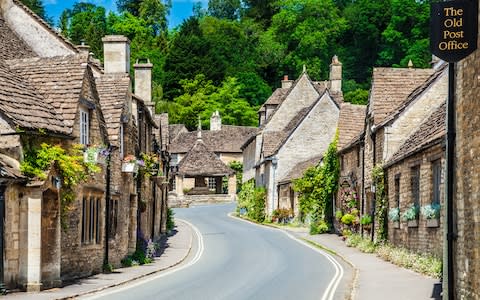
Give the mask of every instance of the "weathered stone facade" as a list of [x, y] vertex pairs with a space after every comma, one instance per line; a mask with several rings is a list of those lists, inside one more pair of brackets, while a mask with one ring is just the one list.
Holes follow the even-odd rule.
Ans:
[[[478, 104], [480, 92], [480, 50], [478, 50], [457, 64], [456, 73], [456, 97], [455, 101], [456, 109], [456, 124], [455, 163], [456, 169], [455, 173], [454, 206], [454, 219], [455, 233], [459, 236], [454, 243], [454, 279], [455, 285], [454, 289], [457, 299], [480, 299], [480, 293], [480, 213], [480, 178], [477, 173], [480, 168], [480, 137], [478, 133], [480, 126], [480, 108]], [[480, 38], [478, 42], [480, 47]]]

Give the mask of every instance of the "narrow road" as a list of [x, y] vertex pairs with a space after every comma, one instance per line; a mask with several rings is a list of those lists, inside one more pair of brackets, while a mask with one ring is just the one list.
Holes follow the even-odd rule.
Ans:
[[104, 295], [94, 298], [98, 299], [203, 299], [209, 300], [218, 299], [328, 299], [323, 297], [333, 278], [339, 271], [327, 257], [295, 241], [279, 230], [259, 226], [229, 217], [228, 213], [234, 210], [234, 204], [224, 205], [202, 206], [175, 210], [175, 216], [188, 221], [198, 228], [203, 238], [204, 251], [198, 262], [189, 267], [163, 277], [137, 284], [107, 291]]

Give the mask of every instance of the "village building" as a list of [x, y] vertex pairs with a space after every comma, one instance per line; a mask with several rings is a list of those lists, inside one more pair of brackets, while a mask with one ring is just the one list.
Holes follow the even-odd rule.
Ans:
[[479, 216], [480, 206], [480, 176], [478, 176], [480, 168], [480, 138], [479, 134], [480, 122], [480, 108], [478, 103], [480, 92], [480, 50], [476, 51], [455, 65], [455, 125], [456, 129], [454, 173], [455, 179], [453, 204], [454, 208], [453, 213], [454, 217], [453, 266], [454, 273], [447, 275], [453, 277], [454, 287], [449, 287], [457, 299], [480, 299], [480, 282], [479, 278], [480, 270], [480, 220]]
[[169, 203], [173, 206], [184, 206], [197, 203], [234, 201], [236, 192], [236, 176], [228, 166], [234, 162], [242, 164], [243, 160], [241, 145], [256, 132], [257, 128], [253, 127], [226, 125], [222, 124], [220, 115], [217, 110], [210, 116], [210, 130], [202, 130], [200, 124], [196, 131], [189, 132], [184, 125], [174, 124], [169, 126], [170, 143], [168, 147], [170, 158], [170, 166], [173, 170], [172, 174], [171, 191], [169, 195]]
[[[363, 188], [363, 136], [365, 121], [366, 105], [356, 105], [348, 103], [342, 103], [338, 124], [338, 137], [337, 148], [340, 166], [339, 183], [338, 192], [335, 198], [334, 209], [336, 211], [346, 212], [348, 202], [354, 200], [356, 205], [352, 208], [356, 208], [360, 215], [372, 214], [371, 211], [360, 210], [366, 206], [361, 203], [361, 195]], [[334, 219], [334, 231], [342, 233], [342, 226], [338, 219]]]
[[270, 216], [279, 206], [279, 183], [284, 181], [292, 169], [300, 163], [321, 155], [327, 150], [329, 144], [333, 141], [336, 131], [340, 108], [343, 98], [341, 90], [341, 84], [342, 66], [335, 55], [330, 66], [330, 80], [326, 82], [315, 82], [310, 79], [305, 68], [299, 78], [295, 81], [283, 79], [281, 88], [277, 89], [259, 110], [259, 132], [242, 146], [244, 159], [243, 182], [254, 178], [256, 186], [264, 186], [267, 191], [267, 204], [266, 211]]
[[[0, 147], [1, 173], [0, 204], [4, 209], [1, 232], [3, 240], [0, 251], [2, 255], [0, 275], [7, 288], [21, 288], [32, 291], [60, 285], [64, 281], [100, 272], [106, 262], [118, 266], [122, 258], [136, 249], [138, 231], [144, 239], [158, 239], [166, 230], [167, 190], [165, 176], [168, 169], [165, 141], [162, 135], [167, 133], [168, 122], [154, 114], [151, 98], [151, 65], [148, 61], [135, 64], [137, 80], [134, 95], [131, 90], [129, 43], [125, 37], [113, 36], [105, 37], [105, 68], [89, 55], [87, 46], [74, 46], [17, 0], [1, 0], [0, 5], [0, 95], [1, 127]], [[61, 146], [68, 151], [80, 144], [84, 148], [86, 160], [93, 162], [89, 152], [95, 152], [94, 158], [98, 158], [100, 149], [105, 150], [106, 162], [93, 161], [101, 171], [87, 177], [85, 181], [74, 187], [74, 199], [67, 206], [63, 203], [61, 179], [57, 166], [52, 165], [45, 180], [28, 180], [20, 171], [20, 164], [34, 147], [43, 143]], [[135, 179], [133, 172], [126, 173], [122, 164], [130, 153], [137, 161], [146, 154], [154, 162], [149, 169], [143, 167]]]

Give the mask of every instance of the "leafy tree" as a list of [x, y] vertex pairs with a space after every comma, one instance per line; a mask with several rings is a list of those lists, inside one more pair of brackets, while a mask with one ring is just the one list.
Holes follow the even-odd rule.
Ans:
[[325, 78], [327, 73], [328, 67], [335, 48], [336, 42], [346, 28], [346, 23], [344, 18], [340, 16], [338, 8], [336, 8], [332, 0], [279, 0], [280, 11], [273, 16], [271, 29], [277, 43], [278, 42], [286, 48], [286, 55], [283, 61], [283, 70], [288, 74], [298, 74], [302, 69], [303, 65], [307, 65], [309, 74], [313, 78], [318, 79]]
[[242, 188], [243, 167], [243, 165], [241, 162], [237, 161], [233, 161], [229, 163], [228, 166], [236, 172], [236, 180], [237, 192], [239, 192]]
[[21, 0], [21, 2], [29, 8], [36, 14], [39, 16], [49, 24], [53, 26], [53, 18], [49, 17], [45, 10], [44, 3], [40, 0]]
[[143, 19], [149, 27], [151, 27], [155, 35], [159, 35], [162, 33], [166, 33], [168, 26], [167, 16], [171, 7], [171, 0], [169, 0], [165, 3], [159, 0], [143, 0], [140, 5], [139, 10], [139, 17]]
[[376, 64], [387, 66], [393, 65], [406, 67], [410, 58], [416, 67], [428, 67], [428, 63], [431, 58], [430, 52], [428, 48], [429, 43], [428, 39], [429, 19], [429, 1], [405, 0], [390, 0], [392, 14], [390, 19], [386, 28], [382, 33], [382, 47]]
[[226, 19], [235, 20], [239, 18], [241, 5], [240, 0], [209, 0], [208, 5], [208, 15], [221, 19]]
[[243, 72], [236, 74], [238, 82], [241, 86], [239, 93], [239, 97], [246, 99], [251, 106], [257, 106], [263, 104], [266, 100], [272, 94], [272, 90], [266, 82], [256, 73], [252, 71]]
[[271, 24], [272, 18], [279, 10], [276, 0], [244, 0], [243, 2], [246, 8], [245, 9], [244, 16], [252, 19], [257, 23], [261, 25], [264, 29], [268, 28]]
[[139, 13], [140, 5], [143, 0], [116, 0], [116, 2], [117, 8], [119, 12], [128, 12], [133, 15], [138, 17], [140, 15]]
[[90, 46], [90, 50], [97, 56], [95, 57], [103, 58], [103, 47], [101, 39], [107, 33], [106, 22], [105, 9], [106, 8], [89, 3], [80, 2], [74, 4], [73, 8], [64, 10], [60, 18], [60, 26], [62, 33], [68, 37], [74, 44], [80, 44], [84, 42]]

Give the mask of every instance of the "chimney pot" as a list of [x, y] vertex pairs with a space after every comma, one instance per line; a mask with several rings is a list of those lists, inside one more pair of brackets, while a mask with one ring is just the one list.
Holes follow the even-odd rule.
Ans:
[[104, 47], [104, 73], [129, 73], [130, 67], [130, 42], [128, 38], [124, 36], [120, 35], [109, 35], [102, 38], [102, 40]]
[[293, 80], [289, 80], [288, 77], [288, 75], [284, 75], [283, 80], [282, 79], [281, 84], [282, 88], [290, 88], [292, 86], [293, 82]]

